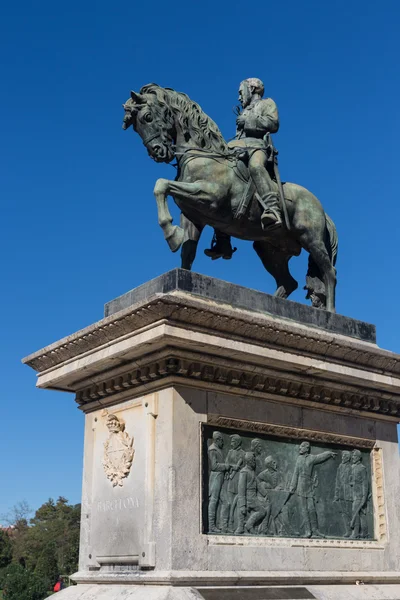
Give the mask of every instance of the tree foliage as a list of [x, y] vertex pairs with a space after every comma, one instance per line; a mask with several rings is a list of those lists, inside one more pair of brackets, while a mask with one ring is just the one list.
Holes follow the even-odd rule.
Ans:
[[[0, 530], [0, 572], [7, 590], [7, 600], [40, 600], [42, 587], [49, 589], [54, 585], [60, 575], [70, 575], [78, 569], [79, 536], [80, 526], [80, 505], [70, 505], [67, 499], [61, 496], [56, 501], [50, 499], [37, 509], [33, 517], [29, 519], [30, 510], [26, 503], [20, 503], [14, 507], [8, 516], [8, 522], [13, 525], [12, 534], [8, 537], [6, 532]], [[21, 576], [21, 583], [17, 583], [16, 573]], [[12, 558], [12, 564], [6, 569], [1, 569], [9, 563]], [[22, 586], [32, 591], [21, 592]], [[15, 596], [10, 595], [16, 588]]]
[[37, 509], [29, 523], [23, 519], [16, 522], [13, 537], [13, 559], [23, 565], [35, 571], [40, 555], [50, 547], [54, 548], [59, 574], [70, 574], [77, 570], [78, 561], [80, 519], [80, 505], [70, 505], [65, 497], [59, 497], [57, 501], [50, 499]]
[[47, 595], [48, 586], [46, 581], [37, 576], [30, 570], [23, 567], [17, 563], [12, 563], [7, 569], [6, 575], [4, 581], [4, 587], [3, 591], [4, 595], [7, 600], [43, 600]]
[[35, 573], [38, 577], [47, 582], [48, 587], [52, 588], [57, 581], [60, 573], [57, 561], [56, 552], [56, 548], [54, 544], [47, 544], [42, 551], [37, 561], [35, 569]]
[[14, 505], [6, 515], [2, 515], [2, 520], [10, 526], [17, 526], [22, 523], [28, 524], [29, 518], [33, 511], [29, 505], [26, 500], [22, 500]]
[[0, 530], [0, 568], [7, 567], [10, 563], [12, 559], [12, 544], [9, 535], [6, 531]]

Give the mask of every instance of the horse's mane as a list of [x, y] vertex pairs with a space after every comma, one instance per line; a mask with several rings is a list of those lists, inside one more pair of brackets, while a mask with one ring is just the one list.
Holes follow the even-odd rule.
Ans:
[[203, 149], [208, 150], [226, 153], [228, 149], [227, 145], [218, 127], [214, 121], [204, 113], [200, 106], [189, 98], [186, 94], [176, 91], [170, 88], [163, 88], [153, 83], [141, 87], [140, 94], [154, 94], [157, 98], [158, 102], [166, 117], [168, 111], [172, 111], [180, 126], [183, 133], [192, 139], [196, 146]]

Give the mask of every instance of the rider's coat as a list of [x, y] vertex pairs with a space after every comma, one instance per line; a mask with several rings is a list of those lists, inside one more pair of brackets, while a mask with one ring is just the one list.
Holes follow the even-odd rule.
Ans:
[[238, 138], [244, 141], [246, 146], [253, 147], [264, 147], [263, 137], [268, 133], [276, 133], [279, 128], [279, 119], [277, 106], [271, 98], [256, 100], [245, 108], [240, 116], [246, 120], [243, 129], [238, 131]]

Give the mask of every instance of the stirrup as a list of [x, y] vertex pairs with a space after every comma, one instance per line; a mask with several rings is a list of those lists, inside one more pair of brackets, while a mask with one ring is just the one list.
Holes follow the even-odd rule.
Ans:
[[263, 230], [270, 229], [274, 229], [282, 227], [282, 221], [280, 216], [273, 210], [269, 211], [265, 210], [261, 216], [261, 222]]
[[209, 257], [213, 260], [218, 260], [216, 259], [222, 258], [226, 260], [231, 260], [232, 256], [237, 250], [237, 248], [230, 245], [229, 251], [226, 244], [226, 248], [220, 248], [225, 244], [212, 243], [211, 248], [204, 250], [205, 255]]
[[237, 248], [231, 246], [229, 254], [225, 252], [222, 254], [222, 258], [225, 260], [230, 260], [235, 252], [237, 251]]
[[216, 248], [212, 246], [210, 247], [212, 248], [205, 249], [204, 252], [205, 255], [213, 259], [214, 261], [217, 257], [218, 258], [221, 256], [219, 252], [217, 252]]
[[218, 249], [217, 251], [218, 245], [217, 238], [215, 232], [214, 234], [211, 243], [211, 248], [207, 249], [204, 250], [204, 254], [208, 257], [209, 257], [213, 260], [215, 260], [222, 257], [222, 255]]

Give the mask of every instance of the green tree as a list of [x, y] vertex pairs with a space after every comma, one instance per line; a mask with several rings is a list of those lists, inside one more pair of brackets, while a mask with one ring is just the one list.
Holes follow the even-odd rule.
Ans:
[[29, 566], [35, 566], [40, 554], [46, 545], [53, 544], [56, 548], [56, 557], [60, 574], [70, 574], [77, 570], [78, 566], [80, 519], [80, 505], [69, 505], [67, 499], [63, 497], [58, 497], [57, 503], [51, 498], [39, 508], [31, 520], [31, 525], [27, 543], [29, 547]]
[[43, 600], [47, 595], [47, 585], [45, 581], [41, 579], [30, 570], [23, 568], [19, 563], [12, 563], [7, 569], [7, 573], [5, 579], [3, 592], [7, 600]]
[[47, 586], [49, 589], [53, 587], [57, 580], [60, 574], [56, 556], [56, 549], [55, 545], [50, 543], [45, 546], [42, 551], [38, 559], [35, 569], [35, 574], [41, 579], [47, 582]]
[[0, 530], [0, 568], [7, 567], [11, 563], [12, 557], [12, 546], [10, 538], [7, 532], [3, 530]]
[[13, 560], [25, 566], [26, 562], [26, 540], [29, 527], [29, 516], [32, 512], [32, 510], [29, 506], [26, 501], [21, 501], [13, 506], [7, 514], [2, 516], [2, 520], [3, 520], [13, 527], [11, 539], [12, 547], [12, 554]]
[[23, 503], [18, 504], [11, 512], [15, 518], [15, 522], [9, 521], [14, 525], [12, 541], [13, 560], [34, 572], [42, 554], [49, 545], [55, 548], [55, 558], [57, 562], [58, 574], [69, 575], [78, 569], [79, 534], [80, 528], [80, 505], [70, 505], [65, 497], [59, 497], [57, 501], [50, 499], [37, 509], [33, 517], [28, 521], [28, 507]]
[[2, 520], [6, 522], [9, 526], [15, 526], [19, 523], [23, 521], [27, 523], [32, 512], [33, 512], [26, 500], [22, 500], [14, 505], [7, 513], [1, 516]]

